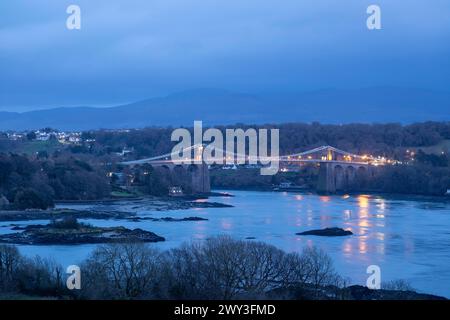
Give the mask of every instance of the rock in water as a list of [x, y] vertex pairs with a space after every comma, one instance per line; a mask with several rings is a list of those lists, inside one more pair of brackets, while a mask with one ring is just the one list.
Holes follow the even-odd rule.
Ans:
[[17, 233], [0, 235], [0, 243], [35, 245], [59, 245], [96, 244], [122, 242], [154, 242], [165, 241], [165, 238], [158, 235], [152, 232], [140, 229], [131, 230], [123, 227], [97, 227], [86, 225], [81, 225], [74, 229], [67, 229], [55, 228], [50, 225], [34, 225], [25, 227], [25, 231]]
[[307, 235], [326, 236], [330, 237], [337, 236], [345, 236], [354, 234], [351, 231], [340, 228], [335, 227], [333, 228], [329, 228], [314, 230], [307, 231], [299, 233], [296, 233], [296, 235]]

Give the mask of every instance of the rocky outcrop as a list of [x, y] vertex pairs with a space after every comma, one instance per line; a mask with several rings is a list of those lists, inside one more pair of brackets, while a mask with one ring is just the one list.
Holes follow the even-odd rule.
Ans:
[[165, 241], [165, 238], [159, 236], [154, 233], [140, 229], [131, 230], [123, 227], [102, 227], [84, 226], [74, 229], [67, 229], [55, 228], [50, 225], [31, 225], [26, 227], [23, 232], [10, 234], [0, 235], [0, 243], [35, 245], [62, 245], [93, 244], [123, 242], [154, 242]]
[[295, 234], [298, 235], [306, 235], [325, 236], [329, 237], [353, 235], [352, 231], [341, 229], [343, 228], [339, 228], [333, 227], [335, 228], [327, 228], [323, 229], [313, 230], [297, 233]]
[[342, 288], [334, 286], [324, 286], [318, 288], [311, 284], [305, 284], [302, 286], [294, 286], [277, 288], [268, 292], [266, 298], [271, 299], [298, 300], [447, 300], [445, 297], [428, 294], [419, 293], [411, 290], [407, 291], [401, 290], [370, 289], [364, 286], [358, 285], [353, 285], [348, 287]]
[[418, 293], [414, 291], [390, 290], [376, 290], [370, 289], [366, 287], [358, 285], [354, 285], [344, 289], [349, 292], [351, 298], [355, 300], [448, 300], [444, 297], [428, 294]]
[[[63, 209], [41, 210], [0, 210], [0, 221], [16, 221], [39, 220], [45, 220], [60, 219], [69, 216], [73, 216], [79, 219], [132, 219], [136, 218], [136, 213], [117, 210], [112, 207], [111, 210], [85, 210]], [[147, 211], [156, 211], [183, 210], [197, 208], [223, 208], [234, 207], [231, 205], [215, 202], [199, 201], [193, 201], [182, 199], [150, 197], [145, 199], [137, 201], [122, 201], [121, 204], [125, 205], [129, 205], [132, 210]], [[104, 203], [100, 200], [99, 204]]]
[[54, 209], [52, 210], [30, 210], [22, 211], [16, 210], [0, 211], [0, 221], [19, 221], [42, 220], [48, 220], [59, 219], [71, 216], [73, 216], [79, 219], [125, 219], [136, 214], [130, 212], [116, 211], [92, 211], [82, 210], [60, 209]]

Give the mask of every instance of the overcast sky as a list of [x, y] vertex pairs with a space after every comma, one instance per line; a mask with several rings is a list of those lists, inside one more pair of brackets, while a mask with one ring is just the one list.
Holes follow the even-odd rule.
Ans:
[[[102, 106], [119, 104], [196, 88], [218, 88], [250, 93], [277, 92], [299, 92], [327, 88], [355, 88], [384, 85], [450, 91], [450, 0], [395, 0], [377, 1], [355, 0], [78, 0], [1, 0], [0, 5], [0, 110], [22, 110], [48, 107], [85, 105]], [[382, 11], [382, 30], [369, 31], [366, 26], [367, 8], [371, 4], [378, 4]], [[71, 3], [81, 6], [81, 30], [66, 29], [67, 8]]]

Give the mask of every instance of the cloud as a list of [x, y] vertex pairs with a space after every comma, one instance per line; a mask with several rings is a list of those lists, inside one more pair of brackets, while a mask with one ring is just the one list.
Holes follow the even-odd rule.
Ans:
[[[333, 0], [302, 1], [294, 0], [126, 0], [33, 1], [20, 0], [0, 3], [1, 20], [0, 25], [0, 108], [53, 106], [87, 104], [111, 104], [142, 99], [151, 96], [197, 87], [218, 87], [241, 91], [298, 91], [334, 87], [355, 87], [386, 84], [444, 89], [450, 78], [448, 56], [450, 52], [450, 2], [441, 0], [377, 1], [382, 9], [382, 30], [371, 32], [365, 27], [366, 9], [371, 1], [351, 0], [337, 3]], [[65, 28], [67, 6], [76, 2], [81, 8], [83, 28], [79, 31], [70, 31]]]

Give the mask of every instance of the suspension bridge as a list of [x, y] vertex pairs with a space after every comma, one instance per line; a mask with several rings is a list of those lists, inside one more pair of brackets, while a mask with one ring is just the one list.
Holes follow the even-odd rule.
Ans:
[[269, 156], [254, 155], [225, 150], [218, 148], [213, 148], [209, 145], [200, 144], [188, 147], [179, 151], [143, 159], [121, 162], [120, 164], [126, 166], [135, 166], [142, 165], [161, 166], [171, 170], [183, 167], [187, 168], [192, 176], [192, 184], [195, 191], [203, 193], [210, 191], [208, 164], [258, 164], [265, 165], [276, 162], [282, 167], [296, 166], [304, 164], [318, 164], [319, 170], [318, 191], [332, 193], [349, 189], [359, 177], [365, 177], [375, 172], [371, 168], [391, 163], [390, 160], [380, 157], [374, 157], [370, 155], [360, 155], [345, 151], [328, 145], [322, 146], [302, 152], [287, 155]]

